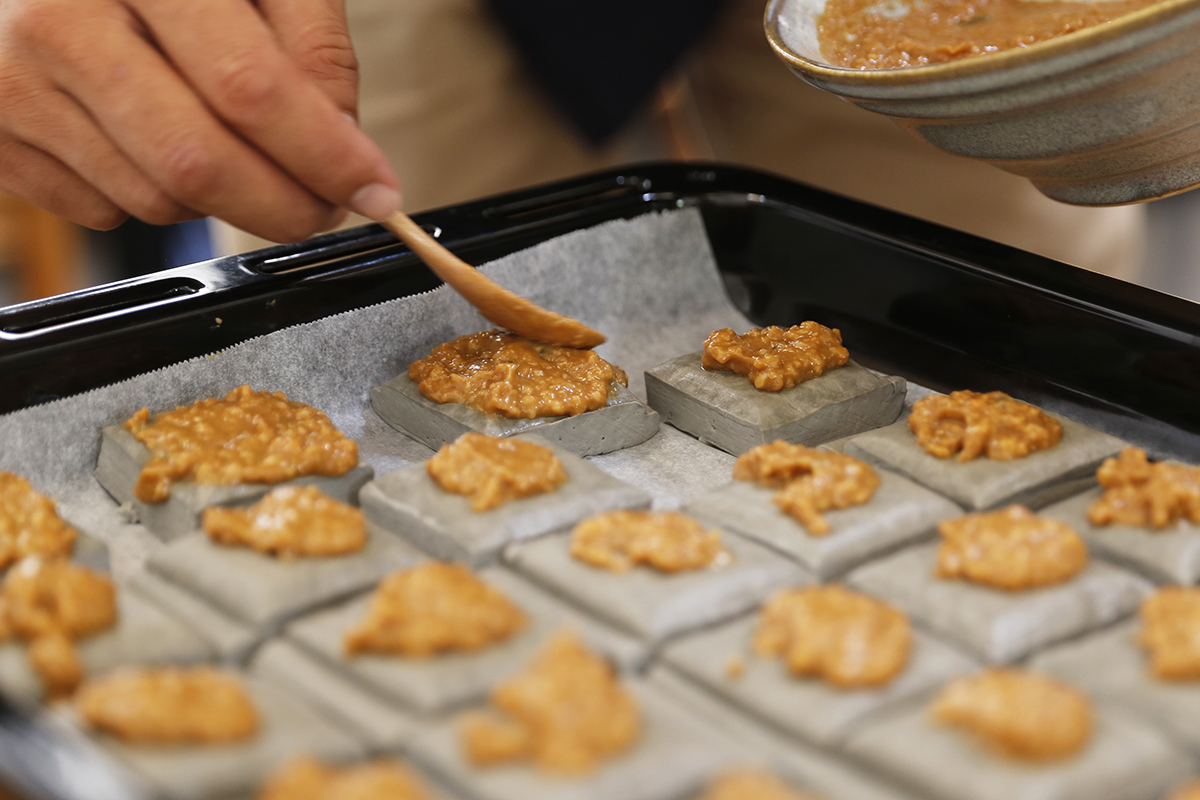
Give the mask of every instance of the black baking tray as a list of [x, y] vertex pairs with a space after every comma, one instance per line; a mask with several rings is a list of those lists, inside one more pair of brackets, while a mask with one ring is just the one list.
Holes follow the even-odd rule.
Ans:
[[[809, 318], [839, 328], [858, 361], [937, 389], [1002, 390], [1039, 404], [1085, 411], [1090, 421], [1167, 454], [1200, 462], [1200, 305], [764, 173], [725, 165], [652, 163], [608, 171], [420, 214], [416, 220], [469, 263], [486, 262], [574, 230], [662, 209], [698, 208], [731, 299], [757, 324], [793, 324]], [[366, 226], [289, 245], [209, 261], [0, 310], [0, 413], [88, 390], [296, 324], [431, 289], [441, 282], [380, 226]], [[86, 750], [66, 745], [0, 705], [0, 776], [32, 797], [87, 798], [122, 795], [103, 778]]]

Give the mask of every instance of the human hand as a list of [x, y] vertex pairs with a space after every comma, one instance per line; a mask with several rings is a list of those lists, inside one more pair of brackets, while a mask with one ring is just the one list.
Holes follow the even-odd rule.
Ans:
[[160, 225], [211, 214], [267, 239], [297, 242], [338, 222], [343, 206], [372, 218], [384, 218], [398, 205], [398, 183], [385, 157], [353, 121], [357, 98], [357, 68], [339, 0], [0, 0], [0, 187], [83, 226], [112, 229], [129, 215]]

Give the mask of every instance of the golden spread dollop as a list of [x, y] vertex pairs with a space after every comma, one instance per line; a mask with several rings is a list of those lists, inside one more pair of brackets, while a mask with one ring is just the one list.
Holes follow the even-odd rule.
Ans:
[[1200, 800], [1200, 779], [1195, 779], [1189, 781], [1175, 789], [1166, 800]]
[[1086, 544], [1070, 526], [1058, 520], [1041, 517], [1020, 505], [1012, 505], [1001, 510], [971, 514], [939, 522], [937, 527], [942, 539], [937, 556], [936, 575], [943, 578], [962, 578], [979, 584], [1012, 591], [1056, 584], [1068, 580], [1086, 567], [1089, 560]]
[[45, 559], [34, 556], [23, 560], [10, 570], [0, 588], [0, 641], [13, 636], [29, 644], [29, 658], [47, 693], [53, 697], [63, 696], [75, 690], [85, 675], [72, 641], [97, 633], [112, 626], [116, 620], [115, 589], [107, 577], [62, 559]]
[[1200, 587], [1164, 587], [1144, 600], [1140, 609], [1141, 629], [1138, 642], [1149, 652], [1152, 675], [1161, 680], [1181, 681], [1200, 679]]
[[772, 773], [759, 770], [735, 770], [721, 774], [710, 784], [699, 800], [817, 800], [810, 795], [800, 793]]
[[570, 556], [594, 566], [616, 572], [626, 572], [636, 565], [644, 564], [663, 572], [671, 573], [722, 565], [729, 557], [722, 544], [719, 531], [706, 529], [694, 519], [676, 511], [653, 511], [619, 510], [594, 515], [577, 524], [571, 533]]
[[505, 331], [493, 330], [462, 336], [434, 348], [428, 357], [412, 362], [407, 373], [422, 395], [435, 402], [463, 404], [485, 414], [527, 419], [578, 414], [604, 407], [619, 385], [627, 385], [629, 379], [620, 368], [603, 360], [593, 351], [538, 343]]
[[173, 482], [189, 479], [201, 484], [278, 483], [305, 475], [341, 476], [358, 464], [357, 444], [340, 433], [322, 411], [301, 402], [289, 400], [283, 392], [255, 391], [245, 384], [229, 392], [223, 399], [210, 398], [157, 415], [151, 423], [148, 408], [140, 409], [124, 426], [151, 451], [151, 457], [143, 466], [134, 488], [134, 496], [146, 504], [168, 500]]
[[529, 497], [553, 491], [568, 479], [562, 463], [550, 448], [530, 442], [468, 432], [452, 443], [444, 446], [426, 462], [426, 471], [443, 491], [467, 496], [471, 500], [473, 512], [481, 512], [495, 508], [513, 499]]
[[82, 719], [91, 726], [125, 741], [143, 744], [211, 744], [244, 740], [254, 735], [259, 729], [259, 714], [237, 677], [210, 667], [182, 668], [159, 667], [155, 668], [127, 668], [86, 682], [80, 689], [76, 699], [76, 708]]
[[427, 792], [421, 779], [408, 767], [394, 761], [379, 760], [345, 767], [331, 766], [312, 756], [300, 756], [290, 760], [267, 779], [258, 795], [258, 800], [431, 800], [432, 796]]
[[250, 507], [208, 507], [203, 514], [203, 528], [212, 541], [227, 546], [247, 546], [261, 553], [274, 554], [283, 558], [336, 556], [360, 551], [367, 541], [366, 520], [361, 510], [330, 497], [313, 486], [287, 486], [276, 488]]
[[1104, 495], [1089, 507], [1087, 514], [1089, 521], [1096, 525], [1121, 524], [1162, 529], [1182, 519], [1194, 524], [1200, 523], [1200, 467], [1149, 461], [1142, 448], [1126, 447], [1118, 456], [1106, 459], [1097, 472], [1097, 479], [1104, 489]]
[[848, 455], [820, 450], [779, 440], [753, 448], [741, 455], [734, 464], [733, 479], [751, 481], [769, 488], [782, 488], [772, 500], [776, 505], [803, 525], [811, 535], [824, 535], [831, 531], [830, 525], [820, 512], [832, 509], [841, 509], [865, 503], [873, 496], [879, 485], [879, 477], [868, 464]]
[[790, 673], [796, 677], [814, 676], [840, 688], [858, 688], [885, 685], [907, 666], [911, 645], [911, 627], [906, 615], [886, 603], [835, 584], [785, 590], [772, 597], [762, 609], [752, 643], [755, 654], [761, 658], [782, 657]]
[[919, 2], [881, 2], [877, 0], [828, 0], [818, 21], [818, 40], [822, 55], [833, 65], [861, 69], [893, 68], [933, 64], [1018, 48], [1114, 20], [1120, 16], [1151, 4], [1154, 0], [1037, 0], [923, 0]]
[[76, 536], [75, 530], [58, 517], [53, 501], [35, 490], [27, 480], [10, 472], [0, 471], [0, 570], [28, 556], [65, 556], [69, 554]]
[[498, 590], [481, 580], [464, 565], [430, 561], [391, 574], [382, 581], [372, 596], [367, 617], [345, 634], [344, 647], [347, 653], [373, 652], [416, 657], [428, 657], [450, 651], [477, 651], [508, 638], [526, 626], [526, 615]]
[[930, 709], [932, 720], [939, 724], [957, 727], [973, 735], [986, 747], [1009, 757], [1032, 761], [1047, 761], [1065, 758], [1078, 752], [1090, 738], [1094, 726], [1089, 700], [1076, 689], [1040, 674], [1017, 668], [993, 668], [951, 681], [936, 696]]
[[959, 462], [970, 461], [982, 455], [994, 460], [1010, 460], [1022, 458], [1037, 450], [1047, 449], [1058, 444], [1062, 435], [1061, 423], [1034, 406], [1017, 400], [1002, 392], [980, 393], [962, 389], [947, 395], [931, 395], [916, 402], [908, 419], [909, 426], [922, 448], [938, 458], [948, 458], [956, 454]]
[[498, 684], [489, 695], [491, 710], [465, 715], [459, 732], [468, 761], [480, 767], [515, 761], [532, 761], [539, 769], [550, 772], [580, 774], [592, 771], [602, 762], [630, 748], [640, 733], [640, 714], [636, 701], [621, 685], [610, 664], [585, 648], [573, 634], [559, 633], [546, 642], [525, 671]]
[[727, 371], [746, 376], [758, 390], [775, 392], [786, 389], [848, 363], [849, 352], [842, 344], [840, 331], [810, 320], [785, 329], [777, 326], [752, 329], [740, 335], [728, 328], [716, 330], [705, 340], [702, 359], [702, 368], [717, 371]]

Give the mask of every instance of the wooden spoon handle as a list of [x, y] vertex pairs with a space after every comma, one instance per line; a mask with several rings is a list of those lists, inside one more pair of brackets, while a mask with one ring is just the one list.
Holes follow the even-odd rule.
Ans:
[[574, 319], [546, 310], [506, 289], [460, 259], [429, 235], [402, 211], [396, 211], [384, 224], [398, 237], [444, 281], [458, 292], [489, 321], [521, 336], [538, 341], [581, 349], [589, 349], [606, 341], [603, 335]]

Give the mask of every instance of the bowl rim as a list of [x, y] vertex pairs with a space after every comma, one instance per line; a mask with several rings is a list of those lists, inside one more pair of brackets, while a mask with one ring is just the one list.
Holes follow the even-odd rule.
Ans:
[[[1200, 0], [1163, 0], [1121, 16], [1114, 20], [1026, 46], [993, 52], [952, 61], [905, 67], [864, 69], [836, 66], [812, 60], [793, 51], [784, 41], [780, 31], [780, 10], [789, 0], [770, 0], [764, 12], [764, 27], [770, 45], [779, 57], [797, 72], [825, 83], [867, 86], [897, 86], [926, 84], [1015, 69], [1085, 50], [1170, 20], [1200, 5]], [[1160, 38], [1170, 35], [1174, 30], [1165, 30]]]

